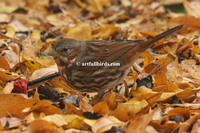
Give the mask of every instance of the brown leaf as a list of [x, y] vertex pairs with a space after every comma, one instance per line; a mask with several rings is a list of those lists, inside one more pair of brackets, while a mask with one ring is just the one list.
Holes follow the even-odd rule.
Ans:
[[180, 92], [176, 95], [178, 98], [184, 98], [190, 96], [199, 92], [200, 90], [200, 89], [188, 89], [184, 90]]
[[154, 114], [156, 110], [152, 111], [151, 113], [143, 115], [144, 116], [139, 116], [135, 119], [131, 120], [125, 130], [125, 133], [131, 133], [129, 132], [134, 133], [140, 133], [138, 132], [144, 133], [150, 121], [151, 121]]
[[108, 114], [109, 110], [108, 105], [104, 102], [103, 101], [98, 103], [93, 107], [93, 112], [95, 112], [99, 114], [99, 115], [104, 114]]
[[163, 93], [146, 93], [142, 95], [137, 98], [137, 99], [142, 100], [143, 99], [147, 101], [149, 105], [152, 105], [156, 103], [160, 98], [162, 94]]
[[143, 109], [148, 106], [148, 105], [147, 101], [143, 100], [141, 100], [133, 99], [125, 103], [119, 104], [117, 108], [110, 114], [114, 116], [117, 118], [122, 121], [126, 121], [130, 119], [131, 118], [133, 118], [136, 114], [137, 113], [141, 111]]
[[173, 123], [175, 122], [171, 123], [165, 120], [161, 121], [162, 120], [153, 120], [152, 119], [151, 124], [156, 130], [157, 128], [157, 131], [162, 132], [169, 132], [170, 133], [174, 131], [175, 129], [175, 132], [177, 128], [178, 130], [179, 123]]
[[64, 110], [66, 114], [75, 114], [81, 116], [82, 116], [83, 112], [84, 111], [82, 111], [77, 108], [72, 104], [70, 103], [64, 102], [65, 106], [65, 109]]
[[184, 122], [184, 123], [180, 125], [179, 132], [179, 133], [188, 132], [189, 131], [190, 132], [189, 128], [190, 129], [191, 127], [192, 129], [195, 123], [196, 122], [200, 119], [200, 115], [198, 114], [197, 114], [195, 115], [188, 120]]
[[152, 56], [152, 54], [148, 51], [147, 50], [140, 56], [144, 58], [144, 67], [145, 67], [151, 63], [151, 61], [152, 63], [155, 58], [156, 57]]
[[[5, 54], [4, 58], [5, 56], [5, 60], [6, 58], [8, 62], [10, 67], [11, 68], [16, 65], [19, 61], [19, 56], [14, 52], [10, 50], [4, 50], [1, 52]], [[6, 64], [5, 63], [5, 65], [6, 65]]]
[[61, 114], [61, 112], [58, 107], [55, 106], [50, 104], [47, 100], [43, 100], [41, 101], [31, 108], [30, 112], [36, 110], [34, 111], [38, 111], [44, 113], [45, 115], [60, 114]]
[[190, 83], [186, 82], [176, 82], [176, 84], [179, 88], [184, 89], [191, 89], [195, 86], [192, 86]]
[[18, 117], [24, 117], [27, 112], [23, 111], [24, 109], [29, 108], [34, 104], [34, 100], [32, 99], [27, 99], [19, 95], [15, 94], [0, 94], [0, 117], [8, 116], [12, 115]]
[[48, 122], [44, 120], [39, 119], [37, 120], [33, 120], [35, 121], [31, 122], [28, 128], [28, 132], [31, 133], [59, 133], [53, 125]]
[[5, 57], [0, 56], [0, 68], [2, 68], [6, 70], [9, 70], [10, 68], [8, 61], [4, 58]]
[[168, 111], [167, 115], [170, 116], [176, 115], [180, 116], [184, 118], [184, 121], [189, 119], [190, 117], [190, 111], [188, 109], [184, 108], [175, 108], [173, 109], [169, 111]]
[[91, 112], [92, 110], [92, 106], [83, 99], [82, 99], [80, 95], [77, 96], [79, 96], [80, 104], [81, 109], [85, 112]]
[[115, 98], [115, 93], [111, 91], [110, 93], [106, 93], [103, 98], [103, 100], [107, 105], [109, 108], [110, 109], [112, 110], [115, 109], [116, 105], [117, 107], [117, 102]]
[[183, 28], [180, 30], [178, 31], [183, 34], [194, 31], [200, 31], [200, 20], [199, 20], [196, 18], [192, 16], [186, 15], [182, 15], [184, 16], [180, 16], [175, 18], [170, 19], [168, 23], [169, 27], [170, 28], [171, 28], [177, 25], [184, 24]]
[[155, 62], [148, 65], [144, 68], [142, 72], [148, 73], [149, 74], [153, 74], [157, 72], [162, 69], [166, 69], [167, 65], [173, 61], [174, 61], [175, 58], [170, 56], [168, 53], [167, 55], [161, 56], [161, 58], [160, 59], [155, 61]]

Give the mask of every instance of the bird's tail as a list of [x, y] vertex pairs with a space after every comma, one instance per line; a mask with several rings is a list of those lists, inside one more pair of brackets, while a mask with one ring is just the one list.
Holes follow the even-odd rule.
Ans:
[[138, 49], [139, 51], [141, 51], [139, 50], [144, 51], [154, 43], [158, 41], [166, 36], [167, 36], [175, 32], [176, 31], [180, 30], [183, 26], [184, 25], [181, 25], [177, 26], [166, 31], [160, 34], [158, 34], [158, 35], [147, 40], [140, 43], [138, 43], [140, 44], [135, 46], [139, 48], [135, 48]]

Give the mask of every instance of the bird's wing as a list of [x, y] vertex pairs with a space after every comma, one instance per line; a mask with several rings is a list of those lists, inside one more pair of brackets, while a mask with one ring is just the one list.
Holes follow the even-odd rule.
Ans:
[[118, 59], [139, 43], [145, 41], [143, 40], [135, 40], [137, 41], [129, 40], [123, 40], [107, 41], [97, 40], [95, 41], [88, 41], [87, 44], [87, 52], [91, 57], [92, 58], [93, 56], [94, 61], [100, 61], [109, 62], [107, 63], [113, 62]]

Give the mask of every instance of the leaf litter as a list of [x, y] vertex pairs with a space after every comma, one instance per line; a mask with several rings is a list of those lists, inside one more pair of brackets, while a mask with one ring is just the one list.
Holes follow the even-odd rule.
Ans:
[[[67, 132], [118, 132], [122, 133], [137, 132], [198, 132], [199, 128], [200, 98], [200, 73], [200, 22], [199, 18], [200, 0], [195, 0], [190, 1], [186, 0], [171, 1], [173, 0], [156, 1], [152, 0], [145, 1], [141, 0], [136, 1], [128, 0], [87, 0], [83, 1], [79, 0], [50, 0], [36, 1], [32, 0], [28, 1], [8, 0], [0, 2], [0, 101], [0, 130], [3, 131], [39, 133], [46, 132]], [[146, 39], [154, 36], [167, 29], [181, 24], [185, 24], [179, 32], [161, 40], [154, 44], [152, 48], [144, 52], [131, 69], [123, 84], [107, 92], [100, 102], [95, 102], [95, 94], [91, 93], [81, 93], [71, 88], [59, 77], [52, 79], [27, 87], [28, 82], [46, 75], [57, 72], [57, 68], [52, 57], [46, 54], [51, 51], [51, 46], [58, 38], [72, 38], [80, 40], [121, 40], [126, 39], [137, 40]]]

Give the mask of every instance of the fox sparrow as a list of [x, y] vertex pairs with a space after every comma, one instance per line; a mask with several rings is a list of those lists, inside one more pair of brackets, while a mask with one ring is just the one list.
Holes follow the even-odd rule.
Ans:
[[53, 46], [53, 50], [51, 54], [54, 58], [57, 64], [59, 72], [64, 81], [73, 88], [78, 90], [82, 92], [98, 92], [100, 96], [103, 96], [105, 90], [112, 88], [123, 82], [135, 60], [148, 48], [155, 42], [172, 33], [182, 28], [183, 24], [179, 26], [175, 27], [164, 32], [154, 37], [147, 40], [136, 40], [138, 41], [130, 40], [118, 40], [108, 41], [100, 40], [80, 41], [73, 39], [65, 38], [67, 39], [61, 39], [56, 42]]

